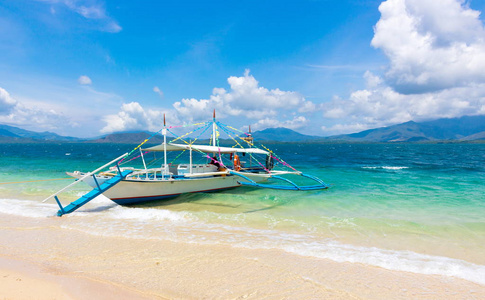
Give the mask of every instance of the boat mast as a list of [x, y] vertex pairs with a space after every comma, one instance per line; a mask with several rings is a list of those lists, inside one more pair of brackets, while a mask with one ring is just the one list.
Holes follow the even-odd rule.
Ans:
[[[248, 148], [252, 148], [253, 144], [253, 140], [254, 140], [252, 136], [251, 130], [251, 126], [249, 124], [249, 130], [247, 134], [246, 133], [246, 137], [242, 137], [241, 139], [245, 141], [248, 145]], [[252, 163], [252, 157], [250, 154], [250, 162], [249, 164], [251, 167]]]
[[215, 109], [214, 108], [213, 115], [213, 139], [212, 143], [213, 141], [213, 146], [216, 146], [216, 119], [215, 121], [216, 117]]
[[165, 113], [164, 116], [164, 127], [162, 131], [162, 133], [164, 137], [164, 144], [163, 142], [164, 148], [164, 163], [163, 178], [168, 174], [167, 169], [167, 146], [166, 135], [167, 133], [166, 126]]
[[193, 162], [192, 147], [191, 148], [192, 143], [192, 141], [189, 145], [189, 153], [190, 157], [189, 166], [189, 173], [192, 174], [193, 172]]
[[[253, 138], [251, 132], [251, 127], [249, 124], [249, 133], [248, 131], [249, 136], [248, 136], [250, 144], [250, 147], [252, 147], [253, 143]], [[249, 166], [252, 166], [252, 157], [250, 154], [250, 161]]]
[[[212, 143], [215, 148], [216, 145], [216, 134], [217, 130], [216, 123], [216, 113], [214, 108], [213, 115], [213, 124]], [[215, 161], [213, 162], [212, 161], [215, 156], [216, 158], [216, 153], [212, 153], [212, 155], [211, 162], [214, 163], [215, 163]]]

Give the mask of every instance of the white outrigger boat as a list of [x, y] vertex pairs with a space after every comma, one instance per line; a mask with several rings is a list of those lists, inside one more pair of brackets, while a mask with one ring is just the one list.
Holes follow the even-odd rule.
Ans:
[[[44, 200], [55, 198], [60, 208], [57, 214], [61, 216], [74, 211], [101, 194], [118, 204], [125, 205], [141, 203], [175, 197], [185, 193], [208, 192], [238, 187], [244, 185], [277, 189], [292, 190], [312, 190], [329, 188], [319, 178], [301, 173], [290, 166], [267, 148], [263, 149], [255, 147], [251, 133], [245, 133], [216, 121], [214, 111], [214, 117], [212, 121], [193, 125], [199, 127], [190, 132], [178, 137], [170, 129], [183, 126], [171, 126], [167, 127], [164, 119], [164, 127], [152, 137], [161, 132], [165, 141], [162, 144], [146, 148], [142, 147], [151, 137], [147, 139], [129, 153], [124, 154], [116, 159], [89, 173], [77, 171], [66, 173], [77, 180]], [[93, 190], [75, 201], [64, 207], [60, 202], [57, 195], [78, 182], [84, 182], [91, 186]], [[300, 186], [280, 175], [291, 174], [303, 176], [316, 181], [317, 185], [305, 186]], [[212, 134], [208, 145], [201, 145], [194, 142], [212, 127]], [[223, 142], [219, 138], [221, 130], [236, 142], [233, 146], [222, 146]], [[285, 181], [287, 185], [262, 184], [270, 179], [277, 179]], [[140, 161], [137, 166], [123, 166], [139, 158]], [[187, 141], [188, 135], [199, 132], [195, 140]], [[175, 137], [171, 142], [167, 142], [168, 132]], [[176, 153], [176, 158], [168, 162], [171, 153]], [[155, 159], [158, 152], [163, 154], [159, 160]], [[286, 170], [277, 170], [277, 168], [286, 167]], [[154, 159], [146, 161], [152, 155]]]

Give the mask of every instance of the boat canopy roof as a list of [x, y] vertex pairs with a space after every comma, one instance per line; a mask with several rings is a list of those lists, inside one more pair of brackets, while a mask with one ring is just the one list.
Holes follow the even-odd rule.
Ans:
[[[194, 150], [206, 153], [221, 153], [226, 154], [239, 152], [240, 153], [245, 153], [262, 154], [269, 155], [269, 152], [258, 148], [242, 148], [222, 147], [206, 145], [198, 145], [178, 144], [168, 143], [166, 146], [166, 151], [177, 151], [190, 150], [191, 147]], [[144, 151], [157, 152], [164, 151], [164, 143], [159, 145], [143, 149]]]

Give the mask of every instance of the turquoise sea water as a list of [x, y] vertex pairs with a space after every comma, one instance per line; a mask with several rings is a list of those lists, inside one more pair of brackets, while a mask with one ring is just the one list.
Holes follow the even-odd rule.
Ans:
[[[82, 230], [92, 234], [141, 239], [155, 238], [203, 244], [227, 244], [233, 246], [259, 249], [274, 248], [300, 255], [324, 258], [342, 262], [360, 263], [396, 270], [454, 276], [485, 285], [485, 144], [277, 144], [267, 145], [296, 169], [319, 177], [332, 186], [329, 190], [297, 192], [242, 187], [222, 192], [183, 195], [169, 201], [133, 207], [120, 207], [101, 196], [75, 213], [63, 217], [62, 228]], [[132, 149], [133, 145], [87, 144], [1, 144], [0, 151], [0, 213], [31, 218], [48, 218], [56, 215], [57, 207], [54, 201], [40, 203], [44, 199], [73, 180], [38, 181], [66, 177], [64, 172], [76, 170], [89, 171]], [[89, 190], [87, 186], [80, 184], [60, 197], [66, 204]]]

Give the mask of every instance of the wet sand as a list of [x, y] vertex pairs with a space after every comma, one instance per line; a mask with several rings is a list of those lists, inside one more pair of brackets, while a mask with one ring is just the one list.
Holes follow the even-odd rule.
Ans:
[[70, 229], [62, 229], [64, 218], [28, 218], [1, 214], [0, 222], [0, 299], [7, 299], [233, 299], [459, 299], [485, 299], [485, 286], [451, 277], [392, 271], [360, 264], [340, 263], [328, 260], [295, 255], [276, 249], [253, 249], [235, 248], [225, 245], [204, 245], [159, 240], [96, 236]]

